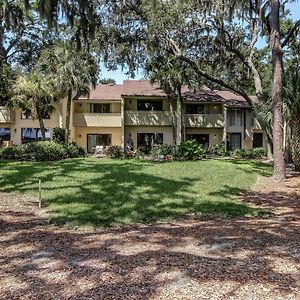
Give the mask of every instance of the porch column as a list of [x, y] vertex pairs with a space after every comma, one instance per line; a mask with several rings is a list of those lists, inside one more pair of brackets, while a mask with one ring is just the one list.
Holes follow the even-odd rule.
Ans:
[[223, 140], [225, 147], [226, 152], [227, 150], [227, 125], [228, 121], [227, 116], [227, 106], [226, 108], [224, 104], [223, 106], [223, 115], [224, 119], [223, 130], [223, 136], [222, 140]]
[[121, 101], [121, 146], [124, 150], [125, 146], [125, 119], [124, 98], [122, 98]]

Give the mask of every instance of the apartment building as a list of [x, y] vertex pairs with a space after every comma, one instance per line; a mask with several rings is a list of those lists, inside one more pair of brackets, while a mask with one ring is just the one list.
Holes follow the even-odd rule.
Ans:
[[[79, 145], [83, 147], [92, 154], [97, 146], [119, 145], [124, 147], [130, 135], [133, 142], [134, 148], [142, 147], [153, 144], [173, 144], [178, 134], [178, 123], [179, 117], [176, 110], [177, 103], [176, 98], [168, 97], [158, 86], [150, 84], [148, 80], [125, 80], [122, 85], [102, 84], [91, 90], [89, 95], [75, 96], [72, 103], [71, 124], [71, 138]], [[196, 92], [190, 91], [186, 88], [182, 91], [183, 101], [183, 130], [185, 139], [196, 139], [201, 143], [207, 145], [219, 144], [223, 142], [230, 148], [245, 148], [260, 147], [264, 145], [263, 134], [260, 126], [254, 117], [252, 110], [243, 98], [228, 91], [213, 91], [207, 88]], [[37, 140], [41, 137], [37, 120], [33, 120], [22, 111], [14, 111], [6, 107], [0, 107], [0, 138], [4, 141], [10, 141], [14, 144], [19, 144]], [[54, 127], [64, 127], [65, 123], [66, 99], [55, 104], [56, 108], [55, 113], [45, 117], [45, 123], [47, 130], [47, 139], [51, 140]]]

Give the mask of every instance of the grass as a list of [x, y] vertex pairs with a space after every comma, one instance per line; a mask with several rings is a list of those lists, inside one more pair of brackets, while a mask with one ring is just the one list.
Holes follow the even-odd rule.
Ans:
[[38, 179], [42, 179], [43, 193], [43, 199], [48, 204], [52, 221], [59, 224], [69, 223], [73, 225], [94, 226], [105, 226], [162, 221], [183, 217], [187, 214], [214, 214], [222, 216], [239, 216], [260, 214], [262, 210], [254, 209], [233, 199], [234, 195], [247, 190], [254, 184], [260, 175], [270, 175], [271, 167], [262, 163], [254, 161], [218, 160], [211, 160], [180, 162], [154, 162], [131, 160], [118, 160], [86, 158], [49, 163], [40, 163], [0, 161], [0, 191], [13, 191], [38, 196]]

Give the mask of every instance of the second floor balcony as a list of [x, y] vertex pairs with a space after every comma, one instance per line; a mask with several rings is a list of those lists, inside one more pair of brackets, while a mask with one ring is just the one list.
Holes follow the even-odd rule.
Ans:
[[77, 127], [121, 127], [122, 125], [121, 117], [121, 113], [75, 113], [73, 116], [73, 125]]
[[169, 111], [144, 111], [132, 110], [128, 110], [126, 111], [125, 112], [125, 125], [144, 126], [167, 126], [172, 125], [172, 119], [171, 112]]
[[14, 123], [14, 115], [13, 111], [9, 108], [5, 106], [0, 106], [0, 123]]
[[223, 114], [186, 114], [184, 118], [186, 128], [187, 127], [198, 127], [217, 128], [224, 127], [224, 118]]

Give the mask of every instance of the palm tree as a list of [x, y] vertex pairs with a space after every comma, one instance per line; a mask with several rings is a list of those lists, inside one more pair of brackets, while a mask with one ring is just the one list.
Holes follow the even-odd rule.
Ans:
[[300, 58], [295, 57], [291, 62], [286, 70], [285, 74], [284, 83], [284, 96], [285, 112], [286, 118], [290, 126], [291, 130], [291, 142], [292, 158], [295, 165], [295, 168], [298, 172], [300, 169], [300, 69], [299, 64]]
[[[177, 60], [167, 57], [158, 56], [150, 60], [146, 66], [145, 70], [147, 75], [150, 77], [150, 81], [153, 83], [155, 82], [159, 84], [161, 89], [163, 89], [167, 95], [169, 102], [172, 119], [173, 136], [174, 144], [178, 143], [178, 144], [184, 141], [184, 136], [183, 107], [181, 91], [183, 85], [194, 85], [194, 74], [189, 67], [188, 69], [185, 64]], [[174, 110], [172, 100], [173, 95], [177, 95], [177, 135], [176, 132], [176, 118], [174, 114]]]
[[56, 94], [53, 84], [50, 78], [45, 77], [41, 74], [35, 71], [29, 74], [18, 78], [15, 84], [15, 94], [11, 100], [10, 105], [20, 108], [24, 110], [30, 110], [33, 119], [38, 119], [42, 137], [43, 142], [46, 138], [45, 135], [46, 131], [44, 123], [44, 118], [46, 114], [51, 114], [54, 110], [54, 106], [52, 105], [52, 101], [55, 100]]
[[67, 98], [66, 123], [65, 121], [66, 135], [66, 142], [70, 136], [70, 121], [72, 97], [74, 93], [77, 94], [88, 94], [91, 86], [95, 87], [97, 80], [98, 70], [98, 66], [94, 57], [89, 53], [83, 50], [77, 50], [75, 46], [69, 43], [58, 43], [52, 47], [43, 51], [39, 60], [39, 68], [41, 71], [54, 78], [54, 84], [58, 92]]

